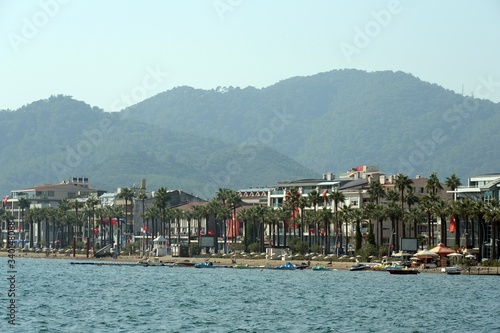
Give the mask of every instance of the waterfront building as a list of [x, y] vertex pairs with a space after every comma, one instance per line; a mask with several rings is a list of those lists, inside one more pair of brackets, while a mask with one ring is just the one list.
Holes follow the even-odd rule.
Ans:
[[[456, 201], [469, 199], [475, 202], [481, 201], [487, 203], [494, 199], [500, 200], [500, 173], [493, 173], [491, 174], [485, 174], [469, 177], [466, 185], [460, 186], [453, 191], [450, 190], [447, 192], [454, 196]], [[471, 217], [473, 225], [478, 224], [477, 228], [473, 227], [469, 229], [464, 225], [468, 222], [463, 219], [459, 219], [458, 223], [460, 224], [458, 227], [459, 233], [460, 245], [467, 246], [472, 253], [479, 252], [483, 258], [490, 258], [492, 246], [494, 237], [498, 242], [499, 236], [493, 237], [492, 232], [492, 228], [490, 223], [482, 223], [482, 230], [479, 230], [479, 224], [475, 217]], [[482, 244], [479, 244], [480, 240], [479, 232], [482, 232]]]
[[[3, 201], [3, 208], [7, 210], [13, 217], [15, 225], [16, 240], [19, 246], [25, 246], [29, 240], [29, 226], [24, 216], [29, 209], [38, 208], [57, 208], [63, 199], [72, 201], [77, 201], [83, 204], [89, 196], [101, 196], [105, 191], [94, 189], [87, 178], [76, 177], [57, 184], [50, 184], [37, 186], [11, 191], [10, 195], [5, 197]], [[56, 241], [57, 234], [53, 232], [54, 226], [49, 226], [48, 230], [41, 225], [33, 224], [33, 238], [32, 243], [40, 245], [47, 239], [52, 243]], [[7, 227], [5, 221], [2, 222], [2, 235], [6, 235]], [[22, 198], [29, 201], [29, 207], [21, 207]], [[6, 242], [5, 236], [2, 236], [4, 243]]]

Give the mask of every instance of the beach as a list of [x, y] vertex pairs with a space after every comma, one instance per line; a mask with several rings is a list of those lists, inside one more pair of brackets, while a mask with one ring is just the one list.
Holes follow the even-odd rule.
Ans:
[[[273, 260], [262, 258], [251, 258], [211, 257], [202, 256], [192, 257], [174, 257], [170, 255], [162, 257], [152, 257], [146, 258], [135, 255], [122, 255], [115, 259], [111, 258], [95, 258], [91, 255], [81, 254], [77, 253], [74, 257], [72, 253], [59, 253], [46, 255], [45, 253], [23, 252], [16, 252], [14, 259], [31, 258], [60, 260], [77, 261], [91, 261], [135, 263], [141, 262], [160, 263], [179, 263], [184, 262], [201, 263], [209, 261], [216, 265], [226, 266], [243, 265], [273, 268], [277, 266], [282, 265], [289, 261], [294, 264], [299, 265], [304, 263], [308, 263], [310, 268], [317, 266], [324, 266], [336, 270], [348, 270], [357, 263], [353, 261], [325, 260], [292, 260]], [[500, 275], [500, 267], [492, 267], [470, 266], [469, 269], [463, 269], [461, 274], [480, 275]], [[434, 268], [418, 269], [420, 273], [441, 273], [441, 267]], [[0, 257], [7, 257], [9, 253], [3, 249], [0, 253]]]

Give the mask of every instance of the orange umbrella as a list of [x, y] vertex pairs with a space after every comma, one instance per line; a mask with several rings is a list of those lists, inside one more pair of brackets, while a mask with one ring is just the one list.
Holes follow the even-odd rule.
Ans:
[[440, 256], [445, 256], [452, 253], [455, 253], [456, 251], [446, 246], [442, 243], [439, 243], [438, 245], [430, 250], [431, 251], [439, 255]]

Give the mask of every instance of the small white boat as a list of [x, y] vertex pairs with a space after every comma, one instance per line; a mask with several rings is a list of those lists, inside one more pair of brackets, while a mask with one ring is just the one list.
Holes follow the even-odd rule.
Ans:
[[457, 275], [461, 274], [461, 270], [460, 267], [453, 266], [451, 267], [446, 267], [441, 270], [447, 274], [453, 275]]

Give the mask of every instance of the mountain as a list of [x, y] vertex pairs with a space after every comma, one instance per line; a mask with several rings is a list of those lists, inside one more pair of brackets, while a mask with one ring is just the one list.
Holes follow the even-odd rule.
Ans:
[[156, 189], [162, 186], [173, 189], [180, 189], [204, 198], [211, 198], [219, 188], [226, 187], [236, 189], [254, 186], [270, 186], [281, 180], [309, 177], [319, 177], [316, 173], [283, 154], [263, 145], [242, 145], [224, 142], [205, 134], [185, 133], [181, 130], [169, 129], [125, 118], [119, 113], [109, 113], [66, 96], [53, 96], [45, 100], [34, 102], [15, 111], [0, 111], [0, 139], [3, 144], [0, 151], [3, 180], [0, 185], [1, 194], [8, 195], [10, 190], [45, 184], [57, 183], [75, 177], [88, 177], [95, 188], [114, 191], [118, 187], [130, 187], [146, 178], [149, 189]]
[[179, 87], [159, 94], [122, 111], [123, 117], [189, 133], [203, 133], [217, 138], [224, 142], [241, 143], [259, 143], [277, 150], [319, 173], [332, 172], [343, 172], [357, 165], [376, 165], [388, 174], [404, 173], [413, 176], [417, 174], [425, 176], [435, 171], [443, 179], [455, 172], [465, 181], [466, 177], [480, 173], [497, 172], [498, 151], [494, 147], [500, 136], [495, 126], [500, 123], [500, 104], [460, 95], [402, 72], [383, 71], [370, 73], [358, 70], [336, 70], [305, 77], [293, 77], [262, 89], [225, 87], [211, 90], [201, 90], [188, 87]]
[[500, 122], [500, 104], [460, 95], [402, 72], [368, 72], [356, 70], [336, 70], [305, 77], [293, 77], [262, 89], [230, 87], [202, 90], [184, 86], [166, 91], [119, 112], [109, 113], [67, 96], [55, 96], [28, 104], [15, 111], [0, 111], [0, 127], [2, 178], [0, 190], [6, 196], [12, 189], [57, 182], [74, 177], [88, 177], [93, 185], [99, 189], [114, 190], [118, 187], [129, 187], [145, 178], [150, 190], [162, 186], [183, 190], [205, 198], [211, 198], [219, 187], [235, 189], [273, 185], [280, 181], [319, 177], [326, 172], [340, 173], [358, 165], [376, 165], [388, 175], [402, 172], [412, 177], [418, 174], [426, 176], [435, 171], [441, 181], [455, 172], [465, 184], [467, 176], [498, 171], [498, 152], [496, 145], [500, 138], [497, 126]]

